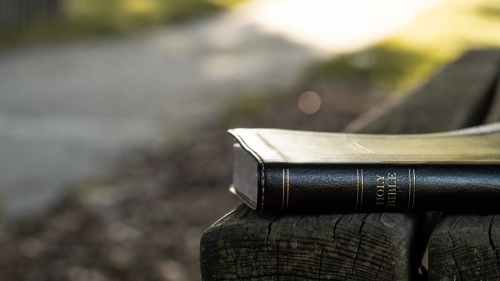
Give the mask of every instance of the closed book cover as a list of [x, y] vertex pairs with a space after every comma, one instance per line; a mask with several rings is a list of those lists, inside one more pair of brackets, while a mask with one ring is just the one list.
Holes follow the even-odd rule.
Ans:
[[500, 122], [462, 130], [441, 133], [412, 135], [374, 135], [314, 132], [272, 129], [233, 129], [229, 131], [237, 141], [234, 147], [234, 170], [232, 191], [253, 209], [283, 212], [336, 212], [367, 211], [394, 212], [446, 210], [467, 212], [500, 210]]

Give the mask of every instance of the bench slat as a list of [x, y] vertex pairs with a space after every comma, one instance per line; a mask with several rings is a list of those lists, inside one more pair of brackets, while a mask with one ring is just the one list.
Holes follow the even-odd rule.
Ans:
[[496, 81], [499, 72], [500, 50], [476, 50], [465, 53], [462, 57], [446, 66], [436, 74], [427, 82], [412, 92], [400, 102], [377, 117], [376, 121], [369, 120], [364, 122], [359, 121], [365, 125], [356, 131], [364, 133], [386, 133], [390, 134], [405, 133], [429, 133], [445, 131], [483, 124], [492, 100], [495, 95]]
[[[343, 278], [349, 279], [368, 278], [379, 280], [405, 280], [409, 275], [407, 263], [408, 254], [400, 249], [410, 249], [412, 241], [406, 238], [413, 236], [411, 216], [393, 215], [384, 213], [372, 214], [355, 214], [297, 215], [282, 216], [250, 211], [246, 206], [242, 206], [206, 231], [202, 239], [202, 252], [212, 254], [201, 256], [203, 280], [270, 279], [327, 280]], [[391, 229], [391, 235], [387, 234], [387, 229]]]
[[[415, 273], [427, 239], [421, 226], [423, 216], [397, 213], [369, 214], [288, 215], [282, 216], [254, 212], [242, 206], [207, 230], [202, 236], [200, 261], [203, 280], [306, 280], [313, 279], [322, 280], [346, 278], [346, 280], [364, 279], [389, 280], [405, 280]], [[357, 131], [367, 133], [417, 133], [441, 131], [462, 128], [466, 126], [480, 124], [485, 117], [485, 108], [492, 96], [491, 89], [495, 82], [500, 56], [497, 52], [477, 52], [466, 53], [462, 58], [446, 67], [418, 90], [379, 118], [361, 127]]]

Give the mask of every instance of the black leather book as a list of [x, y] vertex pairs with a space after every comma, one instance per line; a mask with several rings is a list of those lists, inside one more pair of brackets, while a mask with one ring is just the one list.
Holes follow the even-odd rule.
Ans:
[[465, 212], [500, 211], [500, 123], [449, 132], [414, 135], [374, 135], [310, 132], [273, 129], [233, 129], [229, 131], [237, 141], [234, 147], [234, 173], [231, 191], [253, 209], [280, 212], [399, 212], [422, 211], [456, 211]]

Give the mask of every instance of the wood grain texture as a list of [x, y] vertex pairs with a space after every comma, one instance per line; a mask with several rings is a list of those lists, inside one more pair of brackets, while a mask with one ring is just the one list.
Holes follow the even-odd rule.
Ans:
[[428, 81], [391, 108], [378, 116], [375, 122], [368, 120], [359, 121], [362, 127], [354, 129], [358, 132], [369, 133], [428, 133], [445, 131], [482, 124], [486, 117], [496, 89], [499, 72], [500, 50], [486, 50], [484, 51], [469, 51], [457, 60], [447, 65]]
[[[407, 251], [411, 246], [412, 240], [408, 239], [414, 232], [411, 216], [396, 216], [384, 213], [372, 214], [348, 214], [296, 215], [282, 216], [250, 211], [246, 206], [242, 206], [206, 231], [202, 238], [201, 263], [203, 280], [361, 280], [371, 279], [378, 280], [404, 280], [408, 278]], [[213, 253], [208, 255], [203, 253]]]
[[496, 215], [457, 215], [449, 214], [443, 217], [431, 237], [429, 245], [429, 280], [500, 280], [500, 263], [498, 250], [500, 246], [500, 218]]
[[[242, 206], [206, 231], [202, 236], [200, 257], [202, 280], [391, 280], [405, 280], [415, 275], [430, 232], [424, 227], [427, 214], [401, 214], [395, 213], [369, 214], [277, 215], [254, 212]], [[421, 133], [451, 130], [482, 123], [485, 118], [493, 95], [497, 77], [500, 53], [495, 51], [474, 51], [466, 54], [457, 61], [446, 67], [428, 82], [407, 98], [374, 120], [364, 120], [361, 126], [356, 127], [356, 132], [371, 133]], [[433, 269], [439, 271], [439, 266]]]
[[499, 81], [497, 82], [495, 90], [495, 94], [492, 98], [486, 118], [484, 123], [489, 123], [496, 122], [500, 121], [500, 73], [497, 79]]

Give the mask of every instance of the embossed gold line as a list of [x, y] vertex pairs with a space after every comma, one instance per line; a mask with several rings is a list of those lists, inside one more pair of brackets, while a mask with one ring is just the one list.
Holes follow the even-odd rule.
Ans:
[[361, 174], [361, 192], [360, 205], [360, 209], [362, 209], [363, 201], [364, 185], [364, 174], [363, 169], [360, 170]]
[[356, 192], [356, 210], [358, 210], [359, 196], [360, 179], [360, 172], [358, 168], [357, 171], [357, 175]]
[[283, 169], [282, 180], [282, 211], [284, 210], [285, 202], [285, 169]]
[[289, 202], [290, 186], [290, 176], [289, 169], [286, 170], [287, 178], [287, 197], [286, 204], [286, 208], [287, 210], [289, 206]]
[[415, 196], [416, 182], [416, 178], [415, 169], [413, 169], [413, 193], [412, 206], [412, 210], [414, 209], [415, 201]]
[[409, 169], [408, 178], [408, 185], [409, 183], [408, 192], [408, 210], [410, 210], [411, 200], [412, 183], [411, 170], [412, 169]]

